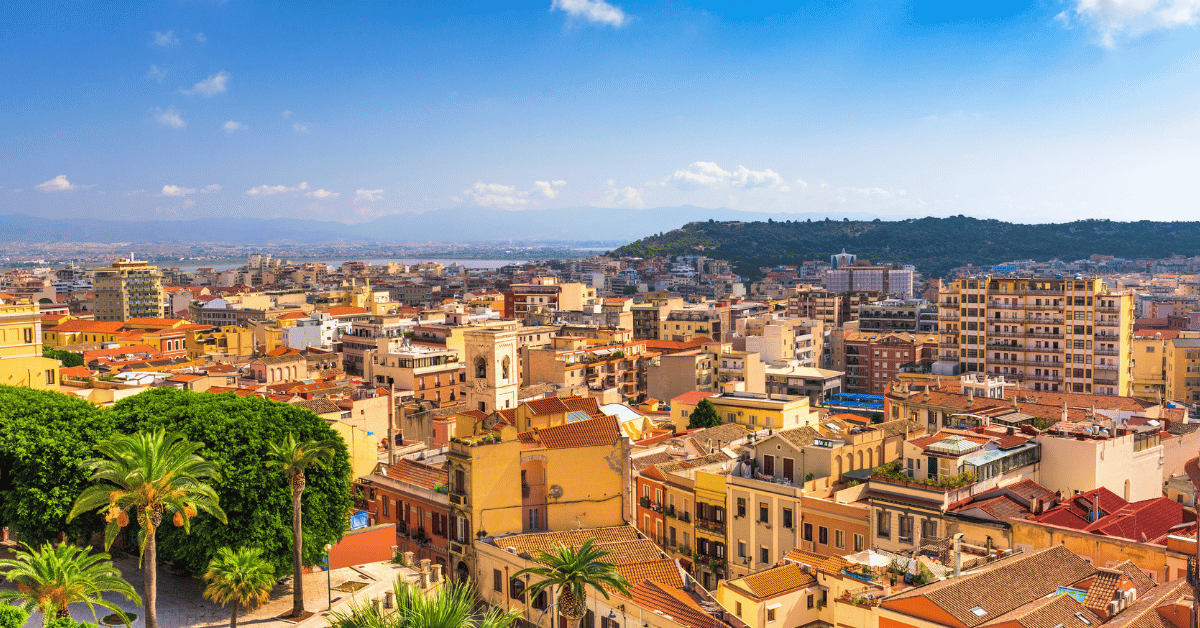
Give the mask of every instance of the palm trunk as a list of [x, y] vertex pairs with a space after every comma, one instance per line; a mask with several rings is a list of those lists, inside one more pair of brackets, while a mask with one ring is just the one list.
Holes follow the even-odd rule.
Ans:
[[237, 627], [238, 601], [235, 599], [232, 603], [232, 611], [231, 615], [230, 628], [235, 628]]
[[293, 518], [293, 541], [294, 547], [293, 551], [294, 573], [292, 617], [301, 617], [305, 612], [304, 596], [302, 575], [302, 518], [301, 497], [304, 487], [304, 477], [302, 473], [294, 477], [292, 483]]
[[156, 583], [156, 534], [151, 534], [147, 540], [144, 559], [145, 566], [143, 571], [145, 595], [144, 602], [144, 608], [146, 615], [145, 628], [157, 628], [156, 603], [157, 588]]
[[63, 605], [58, 607], [55, 614], [55, 619], [70, 618], [70, 613], [67, 606]]

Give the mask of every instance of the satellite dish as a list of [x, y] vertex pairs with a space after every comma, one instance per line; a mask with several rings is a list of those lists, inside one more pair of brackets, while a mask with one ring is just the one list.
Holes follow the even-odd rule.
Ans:
[[551, 485], [548, 494], [549, 498], [558, 499], [562, 497], [563, 491], [562, 487], [559, 485]]

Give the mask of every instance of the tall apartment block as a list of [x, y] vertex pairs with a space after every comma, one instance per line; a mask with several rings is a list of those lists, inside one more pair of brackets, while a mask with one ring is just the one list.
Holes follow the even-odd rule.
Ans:
[[939, 286], [939, 359], [933, 367], [936, 373], [987, 372], [1017, 382], [1023, 389], [1113, 395], [1130, 395], [1130, 362], [1132, 341], [1133, 295], [1112, 293], [1101, 279], [1090, 278], [979, 276], [959, 279]]
[[110, 266], [93, 269], [95, 302], [94, 317], [96, 321], [124, 321], [133, 318], [162, 318], [171, 316], [161, 283], [161, 275], [158, 269], [144, 261], [118, 259]]

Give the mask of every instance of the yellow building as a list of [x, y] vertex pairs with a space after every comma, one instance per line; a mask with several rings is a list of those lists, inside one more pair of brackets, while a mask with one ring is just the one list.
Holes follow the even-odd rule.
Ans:
[[[695, 495], [696, 511], [694, 515], [694, 533], [698, 550], [703, 540], [705, 547], [726, 546], [726, 529], [727, 521], [726, 498], [726, 478], [729, 471], [716, 468], [699, 469], [695, 475]], [[718, 580], [726, 573], [723, 561], [714, 563], [707, 561], [697, 560], [694, 572], [704, 587], [711, 590], [715, 587]]]
[[1018, 382], [1024, 389], [1126, 396], [1130, 391], [1130, 352], [1132, 345], [1133, 295], [1112, 293], [1102, 279], [1090, 278], [977, 276], [942, 284], [939, 289], [939, 359], [933, 370], [946, 374], [981, 372], [1001, 375]]
[[26, 299], [13, 298], [6, 295], [0, 295], [0, 384], [48, 390], [58, 390], [59, 362], [54, 359], [42, 357], [42, 343], [39, 306]]
[[602, 417], [521, 432], [512, 426], [487, 425], [495, 433], [471, 439], [452, 439], [447, 452], [450, 487], [450, 552], [452, 568], [465, 575], [474, 572], [476, 539], [496, 535], [623, 525], [624, 500], [628, 469], [628, 450], [614, 417]]
[[111, 266], [94, 269], [94, 318], [98, 321], [123, 321], [133, 318], [158, 318], [171, 315], [169, 304], [161, 284], [161, 274], [156, 267], [142, 261], [118, 259]]
[[1200, 338], [1187, 338], [1182, 337], [1169, 340], [1166, 344], [1166, 379], [1165, 383], [1166, 399], [1191, 403], [1200, 401]]
[[700, 401], [706, 398], [713, 404], [722, 423], [735, 423], [754, 430], [767, 429], [784, 430], [812, 424], [818, 420], [819, 414], [811, 408], [808, 397], [742, 392], [729, 392], [723, 394], [704, 397], [693, 393], [685, 394], [672, 400], [672, 417], [679, 432], [687, 429], [688, 418]]
[[1169, 340], [1164, 338], [1162, 334], [1152, 330], [1135, 332], [1131, 344], [1131, 396], [1151, 401], [1168, 400], [1166, 384], [1168, 366], [1167, 357]]
[[227, 358], [246, 357], [254, 355], [256, 347], [256, 339], [253, 331], [245, 328], [231, 326], [214, 329], [192, 329], [187, 331], [186, 345], [188, 357], [194, 359], [207, 358]]
[[42, 341], [45, 345], [54, 348], [83, 343], [111, 343], [116, 342], [124, 327], [124, 323], [117, 321], [99, 321], [72, 319], [55, 326], [42, 329]]

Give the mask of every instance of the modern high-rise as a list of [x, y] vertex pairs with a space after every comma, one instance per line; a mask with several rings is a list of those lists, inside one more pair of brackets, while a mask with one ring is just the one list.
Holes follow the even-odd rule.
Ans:
[[94, 318], [98, 321], [124, 321], [133, 318], [163, 318], [171, 316], [165, 293], [161, 284], [161, 274], [156, 266], [151, 266], [145, 261], [118, 259], [110, 266], [93, 269], [93, 288], [95, 297]]
[[1023, 389], [1114, 395], [1130, 395], [1130, 354], [1132, 343], [1133, 295], [1113, 293], [1102, 279], [1090, 278], [984, 276], [962, 278], [939, 286], [939, 359], [933, 368], [936, 373], [985, 372], [1018, 382]]

